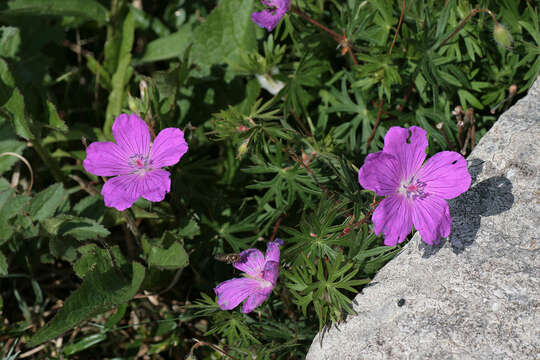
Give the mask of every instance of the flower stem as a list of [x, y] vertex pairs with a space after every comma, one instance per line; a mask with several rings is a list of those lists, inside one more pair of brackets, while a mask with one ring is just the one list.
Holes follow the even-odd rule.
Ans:
[[344, 47], [344, 52], [341, 54], [349, 53], [354, 64], [358, 66], [358, 62], [352, 51], [352, 47], [347, 37], [339, 34], [311, 18], [294, 5], [291, 9], [293, 13], [294, 13], [331, 35], [334, 39], [339, 44]]
[[403, 21], [405, 11], [406, 1], [407, 0], [403, 0], [402, 7], [397, 29], [395, 34], [390, 48], [389, 53], [391, 55], [398, 35]]
[[478, 9], [473, 9], [460, 23], [457, 27], [443, 42], [438, 45], [435, 49], [436, 50], [443, 46], [461, 30], [466, 23], [475, 15], [481, 12], [489, 14], [493, 20], [495, 24], [496, 25], [500, 24], [499, 23], [496, 18], [492, 11], [486, 8], [482, 8]]
[[383, 99], [380, 99], [379, 104], [376, 122], [368, 139], [366, 148], [369, 152], [369, 148], [373, 139], [377, 128], [379, 124], [381, 119], [382, 111]]

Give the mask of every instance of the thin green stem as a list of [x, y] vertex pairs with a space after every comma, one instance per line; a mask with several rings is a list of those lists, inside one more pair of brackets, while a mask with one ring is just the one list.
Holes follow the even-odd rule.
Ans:
[[482, 8], [478, 9], [474, 9], [464, 18], [453, 32], [440, 44], [435, 48], [435, 51], [439, 49], [439, 48], [443, 46], [458, 33], [469, 20], [475, 15], [481, 12], [489, 14], [495, 23], [495, 25], [498, 25], [499, 23], [496, 18], [492, 11], [486, 8]]

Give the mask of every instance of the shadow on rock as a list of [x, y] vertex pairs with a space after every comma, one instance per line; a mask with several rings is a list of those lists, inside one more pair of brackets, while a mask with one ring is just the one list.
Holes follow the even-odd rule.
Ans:
[[452, 246], [454, 253], [458, 254], [473, 243], [475, 239], [481, 223], [481, 218], [496, 215], [504, 212], [510, 209], [514, 202], [514, 197], [512, 194], [512, 184], [509, 179], [503, 176], [497, 176], [489, 178], [479, 183], [475, 184], [477, 177], [482, 171], [483, 165], [483, 161], [476, 159], [469, 160], [469, 171], [471, 175], [473, 184], [469, 190], [455, 199], [449, 201], [450, 210], [452, 218], [452, 231], [448, 240], [444, 238], [439, 245], [432, 247], [423, 243], [420, 246], [424, 248], [424, 253], [423, 257], [426, 258], [437, 253], [445, 244], [449, 240]]

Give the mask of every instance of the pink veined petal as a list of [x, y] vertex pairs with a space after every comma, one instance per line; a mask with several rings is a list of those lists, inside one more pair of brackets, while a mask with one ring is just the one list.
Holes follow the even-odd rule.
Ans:
[[141, 195], [141, 189], [139, 188], [137, 178], [140, 176], [136, 174], [130, 174], [128, 175], [122, 175], [108, 179], [102, 189], [101, 193], [104, 197], [104, 201], [106, 206], [115, 208], [120, 211], [122, 211], [132, 206], [132, 205]]
[[243, 251], [239, 254], [242, 258], [242, 260], [233, 264], [235, 268], [242, 271], [251, 276], [255, 277], [259, 277], [264, 269], [265, 263], [266, 263], [265, 258], [263, 254], [260, 250], [256, 249], [248, 249]]
[[161, 168], [167, 166], [171, 166], [177, 163], [180, 159], [188, 150], [188, 146], [184, 138], [184, 133], [180, 130], [176, 128], [166, 128], [159, 133], [155, 139], [150, 151], [150, 159], [153, 161], [152, 166], [155, 168]]
[[419, 127], [415, 126], [407, 128], [402, 128], [397, 126], [389, 129], [385, 137], [383, 152], [394, 155], [401, 167], [401, 180], [407, 180], [419, 170], [426, 157], [426, 151], [428, 144], [425, 130]]
[[129, 164], [129, 155], [120, 147], [116, 144], [111, 142], [95, 142], [90, 144], [86, 150], [87, 156], [83, 163], [85, 170], [97, 176], [112, 176], [132, 173], [133, 169]]
[[452, 220], [450, 215], [448, 203], [443, 199], [437, 196], [430, 195], [415, 199], [412, 210], [412, 220], [415, 227], [419, 232], [423, 241], [431, 245], [439, 242], [439, 237], [448, 237], [450, 233], [451, 229]]
[[403, 196], [396, 194], [385, 198], [378, 206], [373, 213], [372, 220], [374, 224], [374, 232], [379, 236], [381, 232], [385, 235], [384, 244], [388, 246], [394, 246], [404, 241], [406, 237], [412, 230], [411, 207], [412, 207], [410, 201]]
[[260, 282], [250, 278], [234, 278], [221, 283], [214, 289], [214, 290], [218, 298], [218, 304], [222, 310], [231, 310], [240, 304], [245, 298], [258, 292], [260, 288]]
[[268, 298], [269, 294], [265, 294], [258, 292], [257, 293], [250, 295], [244, 303], [242, 308], [242, 312], [247, 314], [248, 313], [249, 313], [259, 306]]
[[170, 192], [171, 181], [170, 180], [170, 173], [164, 170], [160, 169], [150, 171], [143, 176], [139, 176], [137, 180], [140, 184], [139, 185], [141, 188], [141, 196], [146, 199], [153, 202], [157, 202], [162, 201], [165, 197], [166, 193]]
[[277, 238], [275, 240], [268, 243], [267, 245], [266, 256], [265, 254], [266, 261], [273, 261], [279, 263], [280, 255], [280, 251], [279, 246], [283, 245], [283, 241], [281, 239]]
[[264, 270], [262, 275], [262, 279], [266, 281], [271, 283], [272, 285], [270, 288], [270, 290], [274, 287], [277, 281], [279, 274], [279, 263], [274, 261], [268, 261], [265, 265]]
[[266, 9], [259, 12], [255, 12], [251, 14], [251, 18], [253, 22], [262, 28], [266, 28], [268, 31], [272, 31], [278, 24], [286, 13], [286, 10], [278, 9]]
[[128, 115], [126, 114], [121, 114], [116, 118], [112, 127], [112, 132], [117, 144], [130, 156], [137, 155], [147, 156], [149, 152], [151, 139], [150, 138], [150, 133], [147, 124], [135, 114]]
[[377, 195], [384, 196], [394, 194], [400, 186], [401, 174], [400, 165], [394, 155], [389, 154], [381, 151], [382, 152], [372, 153], [367, 156], [363, 165], [358, 172], [358, 178], [359, 182], [363, 188], [374, 191]]
[[417, 175], [418, 180], [425, 183], [424, 192], [429, 194], [438, 196], [444, 199], [451, 199], [456, 197], [468, 190], [471, 183], [471, 177], [467, 168], [467, 162], [463, 156], [456, 152], [444, 151], [436, 154], [428, 160], [420, 170]]

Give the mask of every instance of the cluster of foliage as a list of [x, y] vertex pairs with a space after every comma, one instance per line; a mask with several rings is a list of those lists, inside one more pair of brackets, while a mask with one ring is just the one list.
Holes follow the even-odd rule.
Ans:
[[[145, 355], [160, 358], [302, 358], [318, 330], [354, 312], [351, 299], [402, 246], [385, 247], [370, 223], [374, 194], [360, 188], [356, 174], [367, 153], [380, 150], [388, 127], [418, 125], [427, 130], [430, 141], [429, 154], [446, 149], [468, 152], [507, 107], [531, 85], [540, 71], [540, 37], [539, 10], [536, 1], [492, 0], [403, 1], [399, 0], [297, 0], [273, 33], [257, 27], [249, 15], [264, 8], [258, 0], [187, 1], [67, 0], [8, 0], [0, 3], [0, 328], [0, 355], [10, 360], [31, 350], [36, 357], [132, 358]], [[164, 202], [152, 203], [142, 199], [124, 213], [105, 207], [100, 192], [103, 180], [84, 171], [85, 146], [91, 141], [110, 141], [113, 119], [122, 112], [139, 114], [156, 132], [169, 126], [183, 128], [190, 151], [171, 170], [172, 188]], [[272, 295], [253, 314], [220, 310], [212, 288], [235, 275], [233, 267], [213, 259], [218, 254], [239, 252], [249, 247], [265, 248], [265, 242], [276, 237], [283, 239], [280, 276]], [[489, 12], [474, 9], [488, 9], [505, 28], [498, 28], [508, 42], [499, 46], [494, 38], [495, 23]], [[275, 96], [260, 85], [266, 82], [284, 85]]]

